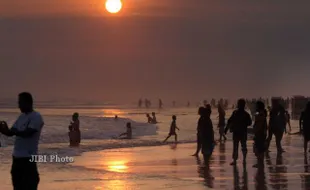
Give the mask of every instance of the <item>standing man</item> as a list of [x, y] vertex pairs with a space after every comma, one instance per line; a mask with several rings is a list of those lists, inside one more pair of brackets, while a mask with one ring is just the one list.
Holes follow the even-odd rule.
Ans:
[[33, 99], [31, 94], [27, 92], [24, 92], [19, 94], [18, 100], [19, 108], [21, 112], [20, 116], [18, 118], [12, 127], [13, 128], [8, 128], [7, 122], [2, 121], [1, 123], [0, 132], [8, 136], [16, 136], [14, 146], [13, 155], [12, 170], [11, 168], [12, 182], [15, 190], [37, 190], [39, 182], [39, 175], [36, 162], [30, 162], [32, 155], [37, 155], [38, 151], [38, 147], [41, 131], [44, 124], [42, 116], [37, 112], [33, 110]]
[[277, 151], [278, 153], [282, 153], [285, 152], [283, 148], [282, 147], [281, 143], [286, 126], [287, 122], [287, 117], [285, 114], [285, 110], [283, 106], [279, 104], [275, 104], [273, 108], [272, 108], [270, 112], [269, 125], [267, 141], [267, 148], [268, 152], [270, 152], [269, 148], [272, 137], [274, 134], [276, 143]]
[[239, 99], [237, 105], [237, 110], [235, 110], [232, 114], [232, 115], [228, 120], [227, 125], [225, 131], [225, 135], [227, 132], [229, 128], [232, 133], [233, 133], [233, 162], [230, 164], [235, 166], [238, 158], [238, 155], [239, 143], [241, 143], [242, 150], [243, 156], [243, 161], [244, 165], [246, 163], [247, 147], [247, 128], [252, 125], [252, 119], [250, 115], [245, 109], [246, 103], [244, 99]]

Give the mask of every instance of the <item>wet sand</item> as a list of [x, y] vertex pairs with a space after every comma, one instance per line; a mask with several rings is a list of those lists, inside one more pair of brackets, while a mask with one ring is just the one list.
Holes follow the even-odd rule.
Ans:
[[304, 155], [302, 145], [301, 137], [296, 135], [287, 135], [283, 141], [284, 149], [288, 152], [278, 155], [275, 151], [275, 145], [274, 140], [271, 146], [271, 152], [267, 156], [264, 167], [255, 168], [251, 167], [257, 162], [252, 151], [252, 141], [248, 141], [248, 156], [246, 165], [244, 167], [240, 159], [236, 167], [230, 166], [232, 150], [232, 144], [230, 140], [223, 144], [218, 144], [215, 149], [213, 156], [210, 162], [210, 166], [206, 167], [201, 159], [190, 156], [195, 150], [195, 144], [185, 144], [150, 147], [141, 147], [121, 149], [115, 149], [96, 152], [88, 152], [77, 158], [73, 165], [79, 166], [98, 171], [103, 171], [113, 176], [109, 181], [103, 181], [95, 187], [98, 189], [195, 189], [206, 189], [206, 187], [216, 189], [255, 189], [259, 190], [270, 189], [310, 189], [310, 176], [308, 173], [310, 169]]
[[[41, 175], [40, 189], [49, 190], [75, 189], [86, 190], [140, 190], [171, 189], [186, 190], [191, 189], [195, 190], [206, 189], [255, 189], [259, 190], [272, 189], [301, 189], [306, 190], [310, 189], [310, 166], [307, 165], [308, 158], [305, 160], [302, 145], [302, 138], [297, 135], [286, 135], [283, 141], [284, 148], [287, 152], [280, 156], [276, 154], [274, 141], [272, 142], [271, 151], [265, 162], [264, 167], [256, 168], [251, 167], [257, 162], [252, 151], [252, 141], [248, 140], [248, 154], [247, 163], [244, 167], [240, 159], [236, 167], [230, 166], [232, 150], [232, 143], [230, 140], [223, 144], [218, 144], [215, 149], [214, 153], [210, 162], [210, 166], [206, 167], [201, 159], [190, 156], [195, 150], [195, 143], [146, 147], [141, 147], [117, 149], [112, 149], [85, 153], [81, 156], [75, 157], [75, 163], [66, 165], [60, 164], [39, 164], [39, 168]], [[10, 167], [10, 161], [9, 159], [1, 164], [1, 169], [0, 190], [6, 190], [12, 189], [9, 175]]]

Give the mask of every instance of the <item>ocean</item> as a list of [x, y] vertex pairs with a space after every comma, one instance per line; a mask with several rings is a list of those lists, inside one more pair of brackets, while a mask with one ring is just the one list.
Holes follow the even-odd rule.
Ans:
[[[228, 139], [225, 144], [226, 147], [223, 152], [222, 145], [216, 146], [212, 163], [213, 174], [205, 173], [201, 174], [200, 162], [198, 162], [190, 155], [195, 152], [196, 130], [198, 117], [198, 107], [188, 107], [165, 108], [161, 109], [153, 108], [148, 109], [125, 105], [121, 106], [113, 105], [106, 105], [102, 106], [78, 106], [40, 107], [36, 109], [42, 114], [45, 122], [41, 137], [39, 150], [40, 154], [66, 156], [74, 157], [74, 163], [39, 163], [39, 168], [41, 180], [39, 189], [50, 190], [75, 189], [88, 190], [111, 189], [115, 190], [132, 189], [202, 189], [206, 187], [218, 189], [230, 189], [236, 181], [231, 177], [237, 171], [228, 169], [232, 151], [231, 134], [227, 135]], [[10, 168], [13, 138], [4, 137], [6, 147], [1, 147], [0, 156], [1, 161], [0, 170], [0, 190], [11, 189]], [[73, 112], [80, 113], [81, 146], [77, 148], [69, 148], [68, 127]], [[292, 136], [286, 135], [283, 140], [284, 148], [290, 150], [285, 159], [302, 160], [302, 139], [298, 136]], [[177, 115], [177, 124], [180, 129], [178, 133], [179, 146], [174, 145], [173, 137], [165, 144], [161, 142], [168, 136], [172, 115]], [[11, 126], [19, 114], [19, 110], [12, 108], [0, 109], [0, 119], [7, 121]], [[118, 140], [112, 138], [126, 131], [126, 122], [131, 122], [133, 130], [133, 140]], [[156, 112], [158, 124], [147, 124], [146, 113]], [[213, 108], [211, 117], [214, 127], [216, 139], [218, 138], [217, 121], [217, 110]], [[255, 163], [255, 157], [251, 151], [252, 145], [251, 135], [249, 135], [248, 145], [249, 153], [248, 158], [250, 165]], [[295, 173], [302, 175], [303, 169], [302, 164], [292, 166]], [[251, 179], [248, 185], [249, 189], [255, 189], [256, 179]], [[293, 132], [298, 131], [298, 121], [292, 121]], [[226, 110], [226, 119], [230, 116], [233, 110]], [[294, 187], [301, 182], [296, 182], [296, 175], [291, 187]], [[255, 169], [249, 169], [249, 175], [255, 175]], [[241, 178], [237, 185], [247, 185]], [[272, 181], [272, 183], [282, 183], [281, 179]], [[275, 150], [274, 142], [271, 146], [271, 151]], [[119, 117], [118, 121], [113, 120], [115, 115]], [[272, 176], [272, 170], [265, 172]], [[211, 187], [209, 182], [213, 179], [214, 183]], [[196, 167], [200, 168], [197, 174]], [[281, 174], [290, 176], [293, 174]], [[266, 186], [270, 182], [264, 182]], [[301, 167], [301, 171], [296, 167]]]

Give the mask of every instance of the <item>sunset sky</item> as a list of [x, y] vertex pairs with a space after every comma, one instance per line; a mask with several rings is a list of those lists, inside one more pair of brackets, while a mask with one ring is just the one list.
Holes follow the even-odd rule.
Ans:
[[195, 100], [213, 97], [229, 97], [234, 98], [244, 96], [248, 97], [257, 96], [310, 94], [309, 82], [310, 78], [310, 1], [294, 1], [290, 0], [272, 1], [263, 0], [258, 2], [201, 0], [124, 0], [124, 7], [118, 15], [109, 15], [104, 8], [104, 0], [0, 0], [0, 85], [3, 89], [0, 94], [0, 98], [15, 97], [18, 92], [26, 90], [32, 92], [40, 99], [58, 99], [74, 97], [81, 100], [96, 100], [131, 101], [143, 97], [183, 100]]

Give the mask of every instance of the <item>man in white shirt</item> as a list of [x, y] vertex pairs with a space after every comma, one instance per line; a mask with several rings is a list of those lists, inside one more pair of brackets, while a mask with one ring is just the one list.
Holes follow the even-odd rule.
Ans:
[[37, 154], [39, 141], [42, 128], [44, 124], [42, 116], [37, 112], [33, 111], [33, 99], [31, 94], [27, 92], [19, 93], [19, 99], [18, 103], [21, 114], [16, 121], [10, 130], [6, 122], [2, 121], [0, 127], [0, 132], [8, 136], [16, 136], [15, 141], [13, 155], [13, 160], [11, 172], [12, 178], [12, 182], [15, 190], [37, 190], [39, 182], [39, 175], [36, 162], [30, 162], [32, 156]]

